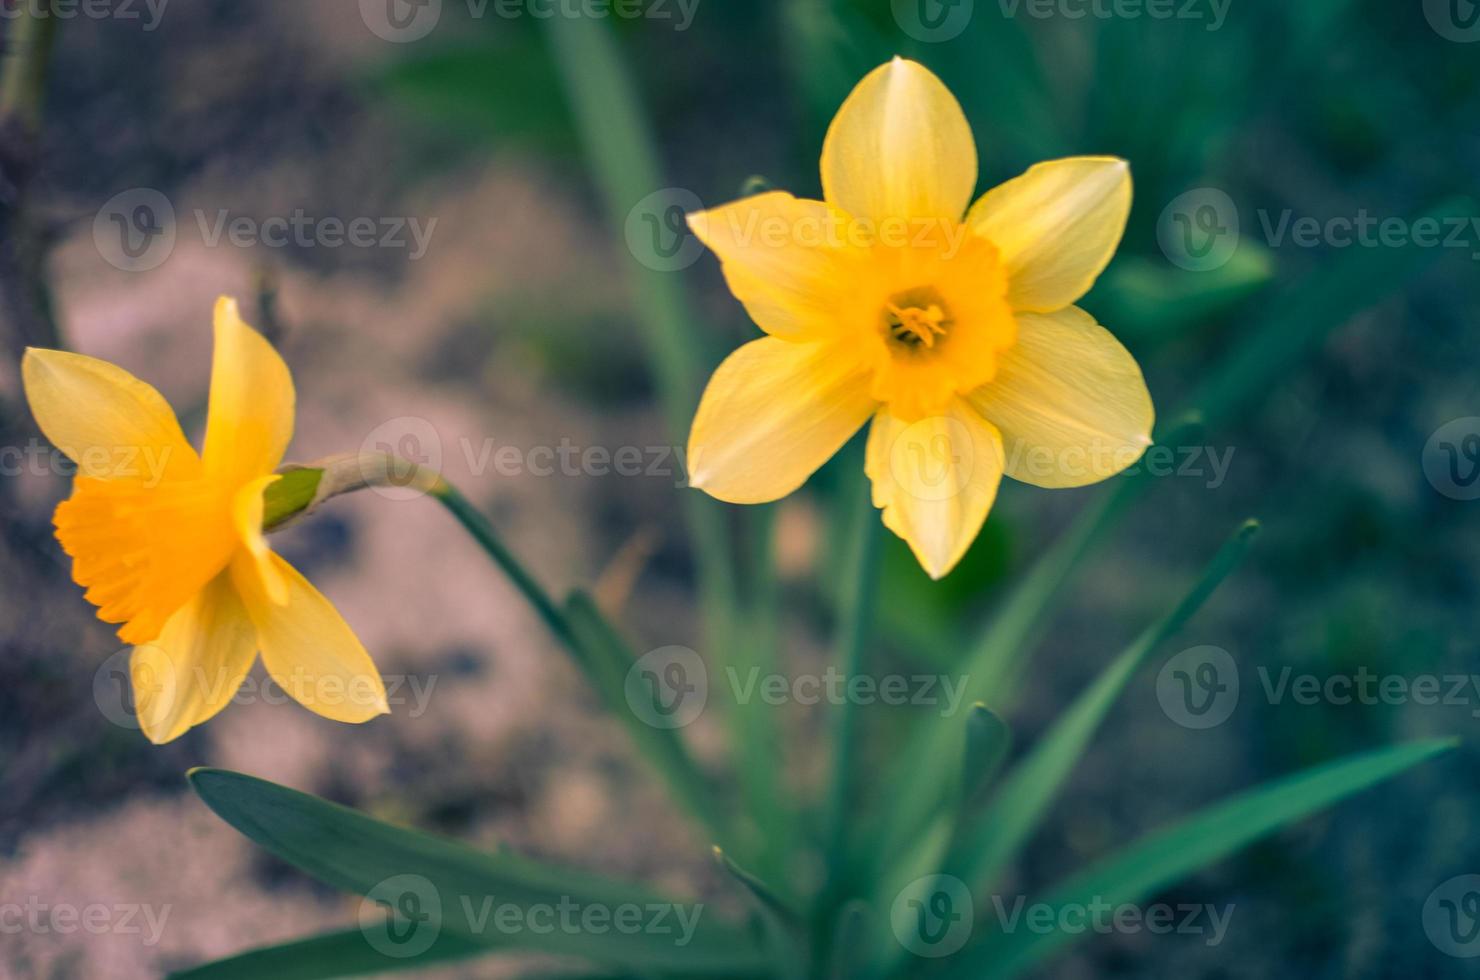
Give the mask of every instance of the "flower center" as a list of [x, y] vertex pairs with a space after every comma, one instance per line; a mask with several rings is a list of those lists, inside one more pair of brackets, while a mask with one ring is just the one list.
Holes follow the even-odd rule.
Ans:
[[939, 295], [933, 288], [921, 287], [897, 294], [886, 300], [882, 316], [891, 340], [910, 349], [933, 348], [937, 340], [947, 334], [947, 327], [953, 323]]

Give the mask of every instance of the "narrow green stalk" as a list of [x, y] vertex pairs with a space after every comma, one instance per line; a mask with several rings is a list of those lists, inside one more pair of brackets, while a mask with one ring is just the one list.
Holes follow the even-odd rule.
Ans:
[[[850, 489], [854, 494], [851, 540], [854, 546], [847, 567], [850, 577], [842, 590], [836, 641], [836, 662], [845, 686], [864, 669], [866, 646], [878, 577], [878, 554], [881, 522], [871, 500], [869, 480], [858, 479], [858, 486]], [[847, 831], [849, 805], [853, 796], [854, 762], [857, 722], [857, 711], [849, 698], [845, 696], [832, 717], [831, 743], [833, 747], [833, 763], [827, 801], [825, 832], [830, 874], [836, 876], [847, 862], [849, 842]]]
[[28, 137], [39, 129], [44, 99], [45, 79], [56, 28], [57, 17], [44, 13], [28, 11], [23, 4], [5, 40], [5, 53], [0, 64], [0, 123], [18, 123]]
[[492, 526], [478, 509], [471, 504], [464, 495], [440, 476], [428, 492], [445, 507], [503, 571], [529, 602], [556, 637], [578, 657], [582, 655], [576, 639], [564, 614], [551, 597], [505, 546]]
[[47, 74], [56, 35], [58, 17], [54, 13], [19, 5], [0, 40], [0, 165], [0, 186], [9, 186], [10, 192], [0, 204], [0, 301], [13, 321], [4, 339], [18, 358], [24, 346], [63, 347], [46, 278], [48, 244], [40, 224], [33, 218], [26, 193], [40, 155], [39, 138], [42, 124]]
[[438, 476], [429, 482], [427, 492], [441, 503], [505, 573], [587, 675], [598, 694], [624, 724], [639, 749], [665, 779], [678, 802], [702, 822], [715, 840], [727, 844], [734, 838], [730, 820], [717, 807], [710, 789], [675, 730], [654, 728], [636, 717], [624, 693], [625, 671], [636, 660], [613, 627], [609, 625], [586, 597], [576, 594], [569, 605], [559, 606], [504, 544], [485, 516], [445, 479]]
[[[731, 705], [730, 720], [734, 752], [739, 768], [741, 788], [761, 838], [756, 842], [755, 867], [776, 887], [789, 894], [793, 870], [790, 863], [797, 836], [795, 814], [783, 790], [781, 780], [781, 730], [777, 720], [779, 710], [760, 699], [751, 699], [748, 703]], [[724, 669], [733, 669], [743, 685], [748, 677], [764, 678], [778, 672], [778, 597], [774, 566], [774, 506], [747, 508], [743, 528], [748, 541], [742, 623]]]
[[[551, 51], [610, 225], [619, 240], [635, 207], [665, 186], [652, 134], [637, 91], [609, 25], [591, 18], [553, 18], [545, 24]], [[685, 440], [707, 364], [679, 273], [650, 268], [629, 255], [623, 265], [631, 288], [636, 319], [644, 341], [670, 437], [680, 445]], [[736, 665], [746, 654], [737, 650], [749, 625], [739, 602], [735, 556], [724, 511], [718, 503], [697, 492], [685, 492], [682, 506], [696, 561], [705, 653], [714, 664]], [[754, 754], [777, 742], [774, 736], [747, 737], [737, 749]], [[751, 796], [758, 784], [742, 780], [748, 809], [754, 814], [765, 801]], [[764, 723], [769, 713], [755, 719], [734, 721], [736, 726]], [[743, 766], [778, 764], [773, 759], [742, 761]], [[755, 860], [752, 847], [742, 854], [746, 860]]]

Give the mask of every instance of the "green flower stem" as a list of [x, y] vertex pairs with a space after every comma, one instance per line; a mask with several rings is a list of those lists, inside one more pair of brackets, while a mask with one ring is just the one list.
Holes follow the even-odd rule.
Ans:
[[553, 634], [579, 658], [583, 655], [567, 620], [558, 605], [501, 541], [496, 531], [479, 510], [470, 503], [464, 495], [443, 478], [439, 477], [427, 493], [444, 506], [508, 577], [533, 607]]
[[[545, 24], [550, 47], [608, 222], [619, 242], [631, 213], [642, 200], [665, 186], [653, 135], [638, 92], [610, 25], [591, 18], [553, 18]], [[623, 265], [631, 291], [633, 306], [670, 436], [678, 442], [684, 439], [699, 398], [701, 380], [712, 363], [703, 347], [679, 272], [652, 269], [628, 256]], [[711, 663], [734, 667], [750, 662], [753, 652], [740, 649], [753, 625], [740, 603], [736, 556], [724, 508], [700, 493], [686, 492], [681, 503], [696, 562], [705, 654]], [[776, 771], [780, 763], [771, 750], [779, 742], [775, 734], [758, 733], [774, 713], [754, 712], [747, 718], [732, 710], [731, 722], [742, 769], [753, 774]], [[757, 815], [773, 794], [764, 779], [741, 778], [748, 811]], [[770, 869], [763, 844], [739, 851], [744, 859]]]
[[733, 839], [729, 821], [715, 805], [705, 780], [674, 731], [653, 729], [634, 716], [630, 705], [624, 703], [625, 670], [615, 677], [609, 665], [631, 664], [632, 656], [613, 627], [602, 619], [592, 603], [582, 600], [578, 606], [594, 629], [578, 630], [565, 610], [572, 607], [558, 605], [505, 545], [484, 515], [444, 478], [437, 476], [426, 491], [443, 505], [511, 580], [586, 674], [609, 707], [624, 722], [645, 756], [657, 767], [680, 802], [703, 823], [715, 839], [726, 844]]
[[[853, 677], [863, 672], [870, 619], [874, 606], [878, 574], [878, 556], [881, 521], [872, 503], [870, 482], [861, 476], [862, 468], [857, 466], [857, 486], [848, 488], [854, 497], [851, 517], [853, 550], [846, 566], [851, 574], [842, 589], [836, 640], [836, 661], [845, 687]], [[857, 711], [846, 696], [832, 716], [831, 743], [833, 747], [833, 762], [825, 812], [825, 836], [830, 876], [835, 879], [847, 862], [849, 807], [853, 795], [854, 753], [856, 739]]]
[[19, 124], [27, 136], [33, 136], [40, 127], [47, 71], [58, 17], [27, 11], [23, 4], [17, 19], [13, 20], [5, 46], [6, 52], [0, 64], [0, 121]]
[[59, 20], [53, 12], [39, 11], [21, 3], [13, 13], [0, 40], [0, 159], [4, 164], [0, 185], [10, 187], [0, 204], [0, 300], [14, 320], [3, 333], [17, 359], [25, 346], [63, 348], [46, 276], [49, 245], [41, 222], [34, 216], [26, 190], [36, 172], [48, 70]]
[[608, 623], [587, 595], [574, 592], [565, 603], [558, 603], [506, 546], [485, 516], [439, 473], [383, 452], [330, 456], [307, 465], [289, 464], [279, 471], [280, 477], [264, 491], [264, 529], [273, 532], [302, 519], [336, 496], [374, 486], [419, 490], [440, 502], [514, 584], [579, 667], [608, 709], [623, 723], [641, 755], [653, 765], [681, 805], [703, 824], [716, 842], [731, 843], [731, 819], [718, 807], [711, 787], [675, 730], [654, 728], [639, 718], [625, 691], [626, 676], [636, 658], [615, 629]]

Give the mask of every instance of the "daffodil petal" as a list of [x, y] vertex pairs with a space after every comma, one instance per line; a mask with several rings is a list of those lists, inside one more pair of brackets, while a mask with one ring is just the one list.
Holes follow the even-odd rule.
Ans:
[[235, 695], [251, 668], [256, 652], [256, 632], [233, 585], [228, 571], [223, 570], [200, 592], [171, 616], [156, 641], [133, 648], [130, 659], [130, 673], [138, 723], [147, 737], [157, 745], [169, 742], [217, 714]]
[[688, 222], [695, 235], [720, 258], [727, 284], [759, 327], [771, 335], [791, 339], [817, 339], [838, 332], [838, 307], [844, 303], [857, 247], [850, 247], [850, 217], [820, 201], [801, 200], [780, 191], [760, 194], [710, 210], [689, 215]]
[[96, 606], [102, 621], [123, 624], [117, 633], [122, 641], [135, 646], [157, 640], [169, 619], [224, 569], [237, 545], [229, 517], [230, 501], [217, 486], [203, 480], [168, 480], [158, 484], [130, 479], [99, 480], [79, 475], [69, 498], [58, 505], [53, 518], [59, 543], [73, 561], [73, 581], [87, 588], [86, 598]]
[[1003, 473], [1003, 442], [998, 430], [958, 398], [941, 414], [908, 423], [881, 409], [870, 428], [866, 456], [866, 471], [872, 483], [873, 504], [883, 510], [883, 523], [908, 543], [925, 572], [939, 580], [957, 564], [979, 532], [993, 504]]
[[942, 82], [923, 65], [897, 57], [864, 76], [842, 105], [827, 131], [821, 158], [821, 177], [825, 201], [855, 217], [877, 222], [919, 219], [961, 220], [977, 180], [977, 154], [971, 130], [958, 102]]
[[231, 574], [257, 631], [258, 644], [266, 667], [273, 680], [298, 702], [317, 714], [340, 722], [359, 723], [389, 712], [385, 689], [378, 670], [357, 637], [330, 602], [293, 567], [274, 552], [267, 557], [286, 587], [286, 602], [277, 603], [268, 595], [254, 559], [242, 552], [232, 563]]
[[1131, 205], [1132, 187], [1128, 164], [1122, 159], [1107, 157], [1075, 157], [1041, 163], [983, 195], [971, 208], [966, 223], [996, 243], [1009, 275], [1009, 301], [1017, 311], [1052, 312], [1073, 303], [1087, 292], [1114, 254], [1123, 233]]
[[241, 544], [254, 562], [258, 576], [270, 601], [278, 605], [284, 605], [288, 599], [287, 585], [276, 565], [271, 559], [272, 554], [262, 529], [265, 506], [264, 492], [268, 486], [282, 478], [275, 473], [251, 481], [238, 491], [233, 501], [233, 522]]
[[730, 503], [762, 503], [778, 499], [797, 489], [860, 428], [876, 405], [869, 393], [869, 375], [835, 345], [794, 343], [768, 337], [741, 346], [720, 365], [707, 386], [693, 424], [687, 450], [691, 485]]
[[279, 465], [292, 435], [294, 423], [295, 391], [287, 366], [266, 339], [242, 321], [236, 301], [222, 296], [216, 303], [214, 325], [215, 340], [207, 426], [203, 455], [208, 474], [228, 482], [240, 482], [271, 472]]
[[1151, 443], [1154, 407], [1138, 363], [1119, 341], [1082, 309], [1071, 307], [1052, 314], [1018, 314], [1018, 342], [1001, 357], [995, 379], [968, 397], [974, 407], [1001, 430], [1005, 443], [1007, 476], [1044, 488], [1076, 487], [1103, 480], [1133, 464]]
[[186, 439], [172, 409], [157, 390], [121, 368], [98, 359], [69, 352], [29, 348], [21, 362], [25, 392], [38, 425], [51, 443], [78, 465], [81, 475], [99, 479], [133, 479], [156, 482], [165, 478], [187, 478], [199, 472], [199, 458]]

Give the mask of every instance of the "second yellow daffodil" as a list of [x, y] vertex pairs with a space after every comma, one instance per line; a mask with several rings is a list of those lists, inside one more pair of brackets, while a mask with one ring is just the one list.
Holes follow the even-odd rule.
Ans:
[[770, 191], [688, 217], [691, 229], [720, 258], [728, 286], [767, 336], [740, 347], [715, 371], [694, 420], [688, 452], [692, 484], [734, 504], [768, 502], [791, 493], [871, 419], [865, 459], [875, 505], [933, 578], [943, 576], [959, 561], [983, 524], [1004, 474], [1040, 487], [1071, 487], [1103, 480], [1136, 462], [1152, 439], [1153, 405], [1137, 363], [1115, 338], [1075, 304], [1107, 265], [1121, 238], [1132, 199], [1127, 163], [1110, 157], [1077, 157], [1042, 163], [969, 204], [978, 177], [972, 132], [957, 101], [937, 77], [917, 63], [897, 58], [868, 74], [842, 104], [827, 133], [821, 157], [822, 202]]
[[152, 742], [166, 743], [215, 715], [236, 695], [260, 650], [269, 675], [288, 693], [316, 713], [343, 722], [361, 722], [389, 711], [382, 679], [366, 651], [331, 603], [267, 545], [263, 532], [264, 489], [273, 481], [294, 428], [295, 391], [287, 366], [268, 342], [241, 320], [235, 301], [222, 297], [215, 309], [215, 343], [204, 450], [198, 455], [186, 439], [174, 413], [157, 390], [112, 364], [91, 357], [54, 350], [28, 349], [22, 365], [26, 394], [37, 422], [50, 441], [79, 465], [73, 493], [57, 507], [54, 520], [61, 547], [73, 560], [73, 576], [105, 622], [119, 624], [119, 639], [133, 646], [130, 669], [138, 722]]

